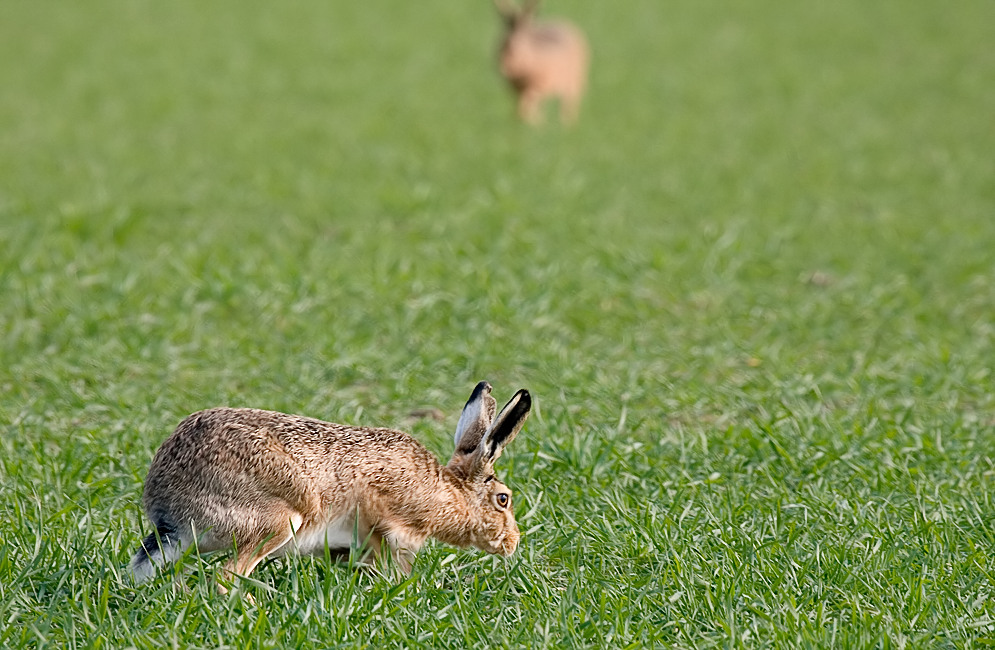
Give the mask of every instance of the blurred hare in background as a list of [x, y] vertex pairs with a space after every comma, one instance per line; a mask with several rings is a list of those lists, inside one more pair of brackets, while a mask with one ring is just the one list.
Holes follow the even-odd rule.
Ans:
[[543, 101], [553, 97], [559, 101], [561, 122], [568, 124], [576, 123], [579, 113], [580, 103], [586, 87], [589, 58], [589, 50], [585, 37], [578, 27], [564, 20], [535, 20], [535, 14], [540, 0], [526, 0], [520, 8], [510, 0], [493, 0], [505, 24], [505, 32], [499, 51], [499, 68], [502, 75], [510, 84], [517, 96], [518, 112], [521, 119], [531, 125], [541, 122]]

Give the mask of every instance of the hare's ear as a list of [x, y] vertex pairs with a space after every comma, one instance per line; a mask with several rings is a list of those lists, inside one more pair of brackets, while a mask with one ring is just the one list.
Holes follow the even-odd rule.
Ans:
[[523, 7], [522, 5], [521, 14], [524, 16], [530, 18], [535, 14], [539, 4], [540, 4], [540, 0], [525, 0]]
[[481, 439], [492, 423], [496, 409], [496, 401], [491, 395], [492, 385], [485, 381], [481, 381], [475, 387], [463, 409], [457, 425], [454, 437], [455, 450], [454, 457], [472, 454], [478, 447]]
[[500, 456], [504, 449], [517, 435], [523, 426], [530, 412], [532, 403], [530, 393], [524, 389], [520, 389], [500, 412], [481, 440], [478, 455], [474, 458], [479, 466], [490, 465]]
[[509, 0], [493, 0], [495, 6], [498, 12], [504, 19], [509, 20], [517, 17], [519, 13], [519, 8], [514, 3]]

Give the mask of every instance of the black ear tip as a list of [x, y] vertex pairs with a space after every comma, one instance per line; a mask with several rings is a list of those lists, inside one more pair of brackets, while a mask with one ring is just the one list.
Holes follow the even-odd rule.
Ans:
[[523, 408], [527, 409], [531, 408], [532, 400], [530, 392], [526, 389], [520, 389], [518, 392], [519, 401], [519, 405]]

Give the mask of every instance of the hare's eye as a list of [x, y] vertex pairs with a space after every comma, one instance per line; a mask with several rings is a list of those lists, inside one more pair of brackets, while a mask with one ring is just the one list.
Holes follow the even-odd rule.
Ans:
[[507, 507], [510, 499], [509, 495], [505, 493], [500, 493], [496, 495], [496, 501], [499, 507], [503, 508]]

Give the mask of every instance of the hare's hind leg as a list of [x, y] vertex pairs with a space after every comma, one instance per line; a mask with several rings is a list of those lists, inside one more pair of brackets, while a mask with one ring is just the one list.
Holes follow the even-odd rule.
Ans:
[[560, 95], [560, 113], [561, 123], [568, 126], [575, 125], [578, 121], [583, 93], [583, 86], [577, 85], [565, 89]]
[[560, 113], [561, 123], [568, 126], [572, 126], [577, 123], [579, 115], [579, 98], [572, 96], [565, 96], [561, 98]]
[[[303, 518], [299, 513], [284, 509], [256, 522], [258, 527], [241, 535], [236, 536], [236, 553], [223, 567], [222, 574], [224, 582], [233, 583], [236, 577], [247, 577], [261, 561], [291, 542], [295, 532], [301, 525]], [[228, 591], [220, 582], [218, 586], [221, 594]]]

